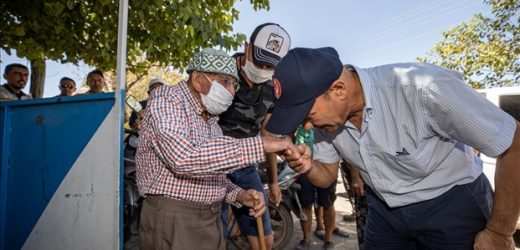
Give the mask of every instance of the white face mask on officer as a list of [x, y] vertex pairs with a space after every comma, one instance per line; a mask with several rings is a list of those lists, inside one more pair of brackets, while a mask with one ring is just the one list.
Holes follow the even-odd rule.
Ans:
[[205, 73], [204, 76], [212, 83], [210, 90], [207, 95], [201, 94], [201, 100], [203, 104], [208, 112], [214, 115], [218, 115], [222, 113], [227, 110], [232, 103], [233, 99], [233, 95], [221, 84], [215, 80], [211, 80]]
[[242, 69], [247, 78], [253, 82], [253, 83], [258, 84], [263, 83], [269, 80], [271, 80], [274, 74], [274, 70], [268, 70], [262, 69], [258, 67], [248, 60], [246, 58], [246, 62]]

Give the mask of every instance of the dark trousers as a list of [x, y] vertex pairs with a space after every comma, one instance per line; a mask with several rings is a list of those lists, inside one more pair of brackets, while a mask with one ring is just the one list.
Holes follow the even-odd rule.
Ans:
[[140, 244], [140, 249], [147, 250], [189, 250], [198, 249], [217, 250], [225, 250], [225, 242], [223, 237], [222, 226], [220, 216], [221, 202], [212, 205], [200, 204], [172, 199], [161, 196], [148, 196], [144, 201], [141, 213], [139, 234]]
[[483, 174], [472, 183], [456, 186], [450, 190], [434, 199], [396, 208], [389, 208], [371, 189], [367, 188], [367, 200], [369, 209], [367, 218], [364, 244], [366, 250], [383, 249], [473, 249], [473, 244], [477, 233], [484, 229], [491, 212], [493, 195], [490, 184]]

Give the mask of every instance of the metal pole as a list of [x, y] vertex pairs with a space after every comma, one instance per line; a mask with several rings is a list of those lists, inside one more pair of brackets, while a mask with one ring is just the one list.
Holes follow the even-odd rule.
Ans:
[[116, 99], [118, 96], [118, 94], [121, 94], [121, 90], [125, 91], [126, 79], [125, 81], [126, 71], [126, 66], [127, 44], [127, 33], [128, 11], [128, 0], [119, 0], [119, 11], [118, 34], [117, 61], [117, 78]]
[[114, 201], [119, 203], [118, 210], [113, 212], [116, 214], [115, 218], [119, 218], [117, 222], [114, 222], [117, 229], [115, 233], [119, 242], [114, 244], [114, 249], [122, 249], [123, 243], [123, 235], [122, 230], [123, 226], [122, 218], [123, 204], [121, 192], [122, 188], [121, 174], [123, 170], [122, 149], [124, 114], [125, 93], [126, 85], [126, 67], [127, 45], [128, 6], [128, 0], [120, 0], [119, 3], [118, 38], [117, 57], [117, 70], [116, 68], [117, 80], [115, 94], [115, 101], [114, 110], [117, 115], [114, 128], [116, 136], [115, 150], [116, 154], [116, 159], [119, 159], [119, 168], [116, 168], [114, 172], [114, 178], [118, 178], [116, 182], [118, 185], [113, 188], [119, 192], [118, 196], [119, 200]]

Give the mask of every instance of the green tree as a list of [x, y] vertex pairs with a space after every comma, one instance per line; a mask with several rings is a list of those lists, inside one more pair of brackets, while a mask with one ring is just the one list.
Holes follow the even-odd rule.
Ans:
[[519, 85], [520, 81], [520, 0], [485, 0], [484, 2], [491, 7], [492, 15], [488, 17], [478, 13], [468, 22], [464, 22], [456, 27], [443, 33], [444, 40], [436, 44], [426, 57], [418, 58], [419, 61], [430, 62], [462, 72], [465, 76], [465, 80], [475, 88], [484, 88]]
[[[14, 49], [18, 57], [24, 57], [31, 61], [32, 75], [31, 91], [34, 97], [42, 97], [44, 84], [42, 75], [45, 71], [45, 60], [55, 60], [65, 63], [77, 63], [82, 60], [88, 64], [106, 71], [113, 70], [116, 66], [118, 11], [118, 0], [7, 0], [0, 3], [0, 46], [8, 55]], [[150, 64], [166, 65], [181, 68], [186, 65], [195, 49], [202, 47], [210, 47], [219, 46], [225, 49], [236, 49], [245, 39], [245, 35], [232, 33], [232, 23], [238, 19], [239, 13], [233, 6], [236, 0], [129, 0], [127, 51], [127, 70], [136, 74], [142, 74], [150, 68]], [[251, 0], [254, 9], [269, 8], [269, 0]]]
[[[127, 95], [131, 95], [140, 101], [148, 99], [149, 95], [148, 90], [148, 84], [152, 78], [158, 78], [163, 79], [166, 85], [174, 85], [178, 83], [182, 80], [187, 78], [187, 75], [183, 74], [177, 70], [172, 67], [165, 67], [151, 66], [146, 74], [136, 75], [132, 73], [128, 73], [126, 77], [128, 89], [127, 90]], [[116, 76], [114, 72], [108, 72], [106, 75], [107, 82], [112, 83], [111, 85], [115, 84]], [[125, 105], [125, 123], [127, 122], [131, 112], [130, 106]]]

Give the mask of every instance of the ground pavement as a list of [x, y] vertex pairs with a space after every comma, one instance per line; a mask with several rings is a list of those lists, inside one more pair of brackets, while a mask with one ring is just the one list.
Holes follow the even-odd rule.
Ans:
[[[336, 215], [336, 226], [341, 230], [350, 234], [350, 237], [344, 238], [337, 236], [333, 235], [333, 240], [335, 244], [335, 249], [348, 250], [358, 250], [357, 238], [355, 221], [346, 222], [342, 219], [344, 214], [352, 214], [352, 207], [347, 197], [343, 183], [341, 182], [341, 178], [338, 178], [337, 191], [337, 198], [335, 203]], [[295, 223], [295, 229], [294, 233], [293, 238], [290, 245], [285, 249], [292, 250], [298, 243], [303, 237], [303, 235], [300, 224], [297, 218], [293, 216]], [[313, 235], [311, 242], [311, 250], [318, 250], [323, 249], [323, 243], [320, 239]], [[312, 229], [313, 231], [316, 225], [314, 217]]]

